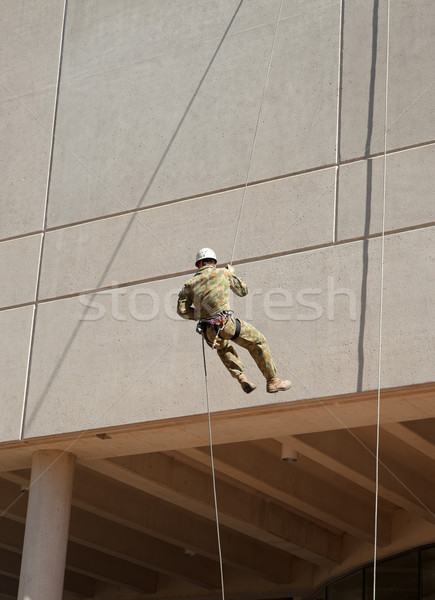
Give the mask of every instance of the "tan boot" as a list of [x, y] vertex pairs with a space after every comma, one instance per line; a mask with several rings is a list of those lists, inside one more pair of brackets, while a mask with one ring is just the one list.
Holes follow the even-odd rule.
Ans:
[[268, 393], [276, 393], [280, 391], [284, 391], [289, 390], [292, 384], [290, 380], [281, 380], [276, 376], [275, 376], [268, 380], [267, 379], [266, 389]]
[[241, 374], [237, 376], [237, 380], [238, 380], [244, 392], [248, 394], [255, 390], [257, 386], [249, 381], [244, 374], [245, 373], [241, 373]]

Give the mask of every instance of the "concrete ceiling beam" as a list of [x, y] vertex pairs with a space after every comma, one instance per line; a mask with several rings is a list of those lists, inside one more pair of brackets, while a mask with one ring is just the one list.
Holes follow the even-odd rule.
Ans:
[[[207, 589], [218, 589], [220, 585], [219, 571], [217, 563], [206, 558], [198, 556], [191, 557], [186, 555], [182, 549], [114, 522], [104, 519], [73, 506], [71, 511], [69, 539], [80, 544], [135, 564], [147, 569], [164, 573], [172, 577], [183, 579]], [[26, 516], [26, 502], [21, 498], [13, 504], [11, 503], [19, 496], [20, 488], [14, 484], [2, 479], [0, 483], [0, 492], [1, 504], [0, 509], [9, 506], [8, 517], [24, 524]], [[8, 541], [13, 544], [12, 550], [16, 548], [16, 539], [9, 525], [1, 535], [0, 540], [6, 537], [5, 542], [7, 548]]]
[[428, 419], [417, 422], [412, 422], [408, 424], [400, 423], [390, 423], [382, 426], [382, 430], [387, 432], [409, 445], [432, 460], [435, 460], [435, 445], [432, 440], [434, 435], [435, 427], [435, 419]]
[[[292, 468], [285, 464], [278, 458], [269, 454], [253, 443], [220, 445], [214, 448], [214, 460], [217, 471], [231, 477], [272, 497], [301, 512], [363, 540], [373, 542], [374, 514], [372, 507], [359, 499], [357, 495], [350, 494], [346, 488], [339, 488], [335, 485], [328, 485], [328, 493], [325, 495], [325, 482], [310, 474], [306, 474], [296, 466]], [[379, 545], [386, 545], [390, 542], [391, 528], [391, 520], [388, 514], [381, 512], [378, 539]], [[203, 462], [208, 460], [207, 449], [196, 448], [185, 452], [191, 457]]]
[[[287, 436], [279, 439], [281, 443], [286, 443], [303, 455], [320, 465], [374, 493], [375, 489], [376, 449], [375, 431], [370, 432], [357, 429], [352, 434], [343, 431], [299, 436]], [[427, 520], [435, 523], [435, 504], [433, 496], [430, 492], [431, 485], [428, 479], [419, 471], [418, 475], [412, 467], [412, 460], [399, 462], [396, 457], [398, 449], [393, 439], [387, 441], [385, 437], [389, 433], [381, 432], [379, 496], [408, 511], [413, 512]], [[413, 449], [407, 449], [411, 455]]]
[[[65, 573], [64, 586], [65, 590], [69, 591], [82, 597], [92, 597], [95, 589], [95, 578], [80, 573], [76, 573], [68, 570]], [[20, 550], [18, 547], [15, 551], [3, 549], [0, 545], [0, 574], [16, 580], [17, 592], [18, 594], [18, 582], [20, 573], [21, 559]], [[20, 524], [16, 523], [21, 528], [24, 536], [24, 529]]]
[[[93, 471], [79, 467], [76, 470], [72, 504], [84, 510], [135, 529], [181, 548], [215, 561], [218, 560], [216, 537], [215, 515], [213, 504], [211, 481], [208, 481], [206, 492], [209, 514], [207, 519], [200, 518], [201, 512], [193, 509], [195, 514], [162, 501], [166, 495], [157, 493], [158, 499], [129, 488], [129, 503], [122, 502], [125, 495], [125, 487], [121, 483], [103, 476]], [[272, 547], [262, 542], [222, 526], [221, 531], [221, 541], [225, 549], [224, 560], [225, 564], [236, 569], [241, 569], [277, 583], [289, 582], [291, 577], [291, 561], [293, 557], [282, 549]], [[5, 478], [26, 485], [28, 472], [5, 473]], [[192, 480], [192, 494], [198, 489], [197, 482]]]
[[77, 508], [73, 507], [71, 512], [70, 531], [70, 539], [78, 543], [128, 561], [146, 568], [151, 569], [175, 578], [184, 580], [207, 589], [218, 589], [220, 585], [219, 566], [216, 562], [198, 555], [192, 556], [187, 555], [183, 549], [154, 538], [134, 529], [127, 527]]
[[[219, 479], [218, 490], [219, 516], [221, 524], [306, 560], [322, 566], [332, 566], [340, 561], [341, 537], [333, 534], [309, 521], [289, 512], [277, 504], [264, 499], [257, 495], [254, 489], [250, 493]], [[212, 494], [212, 481], [210, 475], [163, 454], [159, 453], [101, 461], [88, 465], [131, 486], [215, 521], [215, 512]], [[282, 561], [282, 557], [269, 548], [267, 554], [275, 569]]]

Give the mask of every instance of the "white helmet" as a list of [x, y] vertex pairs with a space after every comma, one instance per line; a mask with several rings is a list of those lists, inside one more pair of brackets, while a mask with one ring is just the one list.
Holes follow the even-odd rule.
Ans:
[[196, 265], [197, 265], [199, 261], [207, 259], [213, 259], [217, 264], [217, 260], [215, 252], [212, 249], [208, 248], [204, 248], [200, 250], [199, 250], [196, 256], [195, 266]]

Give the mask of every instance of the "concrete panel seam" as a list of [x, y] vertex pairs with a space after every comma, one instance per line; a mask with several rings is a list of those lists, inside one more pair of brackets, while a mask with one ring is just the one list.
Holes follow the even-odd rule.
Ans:
[[68, 0], [64, 1], [59, 47], [59, 55], [55, 93], [52, 124], [50, 148], [48, 163], [47, 179], [43, 219], [43, 229], [41, 237], [35, 295], [35, 303], [32, 318], [28, 360], [27, 364], [26, 377], [23, 396], [23, 404], [20, 428], [20, 441], [24, 436], [25, 421], [32, 361], [36, 324], [41, 275], [45, 235], [47, 224], [48, 202], [50, 187], [56, 124], [62, 63], [67, 5]]
[[[435, 140], [430, 140], [418, 143], [393, 149], [387, 150], [386, 155], [392, 155], [411, 150], [424, 147], [433, 145], [435, 144]], [[345, 165], [352, 164], [368, 160], [379, 157], [384, 156], [384, 151], [379, 152], [341, 161], [341, 165]]]
[[0, 308], [0, 312], [4, 312], [4, 311], [17, 309], [28, 306], [33, 306], [36, 304], [33, 302], [25, 302], [27, 303], [22, 303], [13, 305], [5, 306]]
[[[39, 230], [0, 239], [0, 243], [17, 239], [23, 239], [38, 234], [56, 231], [84, 224], [107, 220], [113, 218], [176, 204], [200, 198], [207, 198], [227, 192], [238, 190], [243, 188], [245, 184], [238, 184], [238, 185], [211, 191], [188, 196], [150, 205], [145, 207], [135, 208], [106, 215], [63, 224], [58, 226], [48, 227], [44, 230]], [[303, 170], [273, 177], [248, 183], [248, 187], [253, 187], [267, 183], [286, 179], [306, 174], [323, 171], [335, 167], [357, 163], [383, 156], [383, 152], [371, 154], [341, 161], [339, 165], [334, 163], [318, 166]], [[435, 145], [435, 140], [427, 141], [403, 147], [387, 150], [387, 155], [392, 155], [411, 150]]]
[[[156, 276], [139, 280], [125, 282], [110, 286], [105, 286], [58, 296], [38, 299], [38, 304], [42, 304], [84, 295], [88, 295], [113, 289], [118, 289], [141, 284], [148, 283], [155, 281], [162, 281], [192, 274], [196, 271], [188, 270], [179, 272]], [[380, 238], [382, 234], [378, 232], [362, 236], [342, 239], [332, 243], [295, 249], [287, 251], [240, 260], [234, 262], [235, 265], [239, 265], [286, 256], [349, 244], [372, 239]], [[435, 226], [435, 221], [386, 231], [385, 235], [390, 236], [402, 233], [427, 229]], [[34, 301], [20, 304], [0, 307], [0, 312], [17, 309], [26, 306], [35, 305]]]
[[[207, 198], [228, 192], [239, 190], [244, 188], [245, 184], [241, 183], [236, 185], [200, 193], [162, 202], [118, 212], [82, 220], [72, 222], [47, 228], [47, 232], [55, 231], [65, 229], [69, 227], [90, 223], [101, 221], [125, 215], [144, 212], [152, 209], [159, 208], [201, 198]], [[332, 163], [299, 171], [255, 181], [247, 183], [247, 187], [251, 187], [302, 175], [326, 170], [334, 167], [335, 163]]]
[[33, 302], [23, 302], [20, 304], [11, 304], [8, 306], [3, 306], [0, 308], [0, 312], [4, 312], [7, 310], [13, 310], [17, 308], [21, 308], [24, 306], [35, 306], [35, 303]]
[[[200, 193], [149, 205], [144, 207], [135, 208], [110, 214], [72, 222], [66, 224], [50, 227], [45, 231], [55, 231], [78, 225], [104, 220], [116, 217], [139, 212], [144, 212], [151, 209], [163, 207], [200, 198], [206, 198], [227, 192], [243, 189], [244, 183], [236, 185]], [[253, 181], [248, 183], [248, 187], [253, 187], [271, 182], [278, 181], [306, 174], [323, 171], [338, 166], [336, 163], [331, 163], [284, 174], [268, 178]], [[431, 140], [408, 146], [389, 150], [386, 154], [394, 154], [413, 149], [428, 146], [435, 144], [435, 140]], [[383, 153], [375, 153], [375, 154], [359, 157], [345, 161], [341, 161], [340, 165], [358, 162], [383, 155]]]
[[0, 239], [0, 243], [12, 241], [19, 239], [22, 239], [44, 233], [43, 230], [36, 230], [34, 231], [27, 232], [25, 233], [12, 236]]
[[[391, 230], [386, 230], [384, 235], [389, 236], [411, 231], [415, 231], [430, 228], [435, 226], [435, 220], [430, 222], [422, 223], [411, 226], [399, 228]], [[354, 242], [368, 240], [382, 237], [382, 232], [375, 233], [369, 234], [363, 236], [344, 238], [341, 240], [337, 241], [337, 244], [351, 243]]]
[[340, 157], [341, 122], [342, 87], [343, 73], [343, 37], [344, 9], [344, 0], [340, 0], [340, 11], [339, 34], [338, 62], [337, 85], [337, 118], [336, 141], [336, 161], [335, 184], [334, 199], [332, 240], [335, 244], [337, 237], [337, 217], [338, 205], [339, 183]]
[[[200, 198], [205, 198], [224, 193], [241, 189], [246, 185], [243, 183], [235, 185], [199, 193], [148, 205], [143, 207], [139, 207], [82, 220], [72, 222], [47, 228], [47, 231], [53, 231], [63, 229], [72, 226], [88, 223], [139, 212], [143, 212], [152, 209], [162, 207], [187, 201]], [[308, 168], [254, 181], [248, 182], [247, 186], [251, 187], [298, 176], [310, 173], [323, 171], [339, 165], [335, 162]], [[428, 146], [435, 144], [435, 139], [422, 142], [403, 147], [387, 150], [387, 154], [394, 154], [413, 149]], [[340, 165], [348, 164], [382, 156], [383, 152], [375, 153], [340, 161]]]
[[[142, 284], [172, 279], [193, 274], [196, 270], [188, 270], [163, 275], [159, 275], [143, 279], [125, 282], [114, 285], [105, 286], [57, 296], [38, 299], [38, 304], [43, 304], [60, 300], [86, 295], [90, 295], [114, 289], [119, 289]], [[234, 261], [233, 265], [240, 265], [293, 255], [299, 254], [361, 242], [382, 237], [382, 232], [377, 232], [363, 236], [338, 240], [334, 243], [329, 243], [301, 248]], [[402, 233], [427, 229], [435, 226], [435, 221], [431, 222], [392, 230], [385, 231], [385, 236], [390, 237]], [[0, 312], [20, 307], [26, 305], [15, 305], [4, 308], [0, 308]], [[223, 264], [217, 266], [224, 266]]]

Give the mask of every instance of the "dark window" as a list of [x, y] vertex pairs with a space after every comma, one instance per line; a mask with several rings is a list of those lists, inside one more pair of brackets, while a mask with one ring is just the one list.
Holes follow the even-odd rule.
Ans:
[[[419, 600], [419, 576], [418, 551], [414, 551], [404, 555], [380, 562], [377, 567], [376, 584], [376, 596], [377, 600]], [[373, 597], [373, 567], [370, 567], [365, 570], [366, 583], [364, 600], [371, 600]]]
[[[435, 546], [429, 548], [417, 549], [392, 558], [383, 560], [378, 563], [376, 573], [376, 600], [435, 600]], [[311, 596], [308, 600], [373, 600], [373, 566], [367, 566], [328, 585]]]
[[430, 548], [421, 551], [421, 600], [435, 600], [435, 548]]
[[360, 600], [363, 596], [363, 572], [361, 570], [327, 587], [327, 600]]

